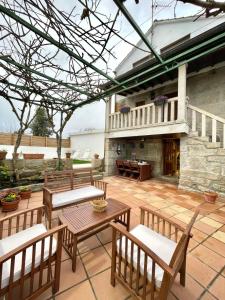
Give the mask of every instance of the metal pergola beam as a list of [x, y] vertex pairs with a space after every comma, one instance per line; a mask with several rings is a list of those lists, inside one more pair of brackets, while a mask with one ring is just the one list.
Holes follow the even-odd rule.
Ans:
[[32, 25], [30, 24], [22, 18], [20, 17], [11, 10], [7, 8], [0, 4], [0, 11], [16, 21], [36, 34], [49, 42], [56, 47], [69, 55], [69, 56], [74, 58], [93, 70], [116, 84], [119, 84], [119, 82], [99, 69], [78, 55], [76, 54], [71, 50], [43, 32]]
[[126, 18], [140, 37], [145, 44], [153, 54], [155, 56], [159, 63], [163, 63], [163, 59], [161, 57], [155, 50], [149, 42], [146, 36], [140, 28], [138, 24], [135, 21], [126, 8], [123, 4], [121, 0], [113, 0], [114, 2], [121, 11]]
[[[15, 88], [23, 91], [27, 91], [34, 94], [38, 95], [42, 97], [42, 100], [40, 100], [41, 101], [43, 100], [48, 101], [48, 99], [50, 99], [54, 101], [54, 104], [52, 101], [51, 104], [62, 105], [64, 104], [73, 107], [71, 106], [75, 106], [73, 105], [75, 104], [70, 101], [68, 101], [63, 98], [63, 101], [61, 98], [57, 98], [50, 95], [43, 95], [40, 91], [39, 93], [38, 88], [32, 88], [34, 89], [25, 86], [14, 84], [10, 82], [2, 82], [0, 79], [0, 84], [3, 84], [14, 87]], [[81, 99], [76, 99], [76, 101], [81, 101]], [[39, 101], [38, 100], [34, 100], [37, 101]]]
[[[30, 72], [46, 79], [52, 82], [54, 82], [60, 85], [64, 86], [81, 94], [83, 94], [89, 97], [93, 95], [83, 90], [77, 88], [72, 85], [71, 85], [60, 80], [58, 80], [52, 77], [40, 72], [29, 67], [14, 61], [15, 60], [10, 59], [9, 56], [0, 56], [0, 60], [4, 61], [9, 64], [16, 66], [17, 68], [26, 70]], [[3, 66], [2, 68], [4, 68]]]

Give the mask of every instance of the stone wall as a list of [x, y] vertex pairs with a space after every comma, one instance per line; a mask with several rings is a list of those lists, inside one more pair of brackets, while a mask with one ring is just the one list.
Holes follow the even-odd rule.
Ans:
[[212, 143], [208, 142], [207, 138], [195, 137], [185, 137], [180, 139], [180, 173], [179, 188], [191, 190], [196, 191], [203, 191], [210, 190], [215, 191], [221, 194], [225, 195], [225, 150], [220, 147], [219, 143]]
[[[162, 158], [163, 160], [162, 153], [162, 140], [154, 138], [146, 138], [142, 141], [141, 137], [137, 139], [106, 139], [105, 146], [105, 175], [116, 175], [116, 168], [115, 163], [116, 159], [133, 159], [135, 158], [141, 160], [145, 160], [154, 162], [153, 171], [153, 176], [156, 177], [162, 174], [163, 163]], [[118, 143], [120, 145], [121, 153], [119, 156], [116, 151]], [[144, 147], [140, 145], [143, 143]]]
[[[29, 160], [19, 159], [17, 162], [17, 166], [19, 178], [19, 180], [36, 181], [43, 179], [44, 171], [47, 171], [56, 170], [57, 159], [33, 159]], [[12, 173], [12, 162], [11, 158], [6, 160], [0, 161], [0, 165], [4, 165], [7, 166], [10, 176]], [[70, 159], [65, 159], [61, 161], [63, 161], [64, 169], [72, 169], [72, 160]]]

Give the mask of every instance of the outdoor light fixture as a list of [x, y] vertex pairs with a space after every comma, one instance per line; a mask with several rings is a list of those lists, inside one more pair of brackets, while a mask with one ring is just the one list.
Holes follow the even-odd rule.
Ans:
[[118, 142], [116, 151], [119, 156], [121, 153], [121, 146]]

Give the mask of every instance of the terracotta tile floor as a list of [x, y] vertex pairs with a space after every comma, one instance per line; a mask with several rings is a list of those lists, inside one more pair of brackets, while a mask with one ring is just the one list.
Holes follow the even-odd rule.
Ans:
[[[186, 287], [181, 287], [177, 278], [170, 293], [169, 300], [182, 299], [182, 300], [209, 299], [225, 299], [225, 199], [220, 198], [214, 205], [205, 203], [202, 208], [200, 216], [193, 229], [193, 238], [190, 242], [187, 260], [187, 274]], [[111, 234], [110, 229], [108, 229], [92, 237], [79, 245], [79, 255], [77, 263], [77, 270], [74, 274], [71, 269], [71, 262], [66, 253], [64, 252], [62, 258], [62, 262], [61, 285], [59, 293], [53, 297], [50, 289], [37, 299], [44, 300], [48, 299], [89, 300], [124, 300], [133, 299], [125, 289], [118, 282], [114, 289], [110, 284], [111, 240]], [[108, 177], [103, 180], [109, 182], [108, 187], [107, 196], [112, 197], [126, 203], [132, 207], [131, 216], [131, 228], [139, 223], [139, 206], [143, 205], [148, 206], [155, 210], [163, 212], [171, 218], [184, 225], [188, 222], [196, 206], [203, 202], [203, 198], [201, 194], [180, 190], [174, 185], [157, 180], [153, 180], [142, 182], [136, 182], [114, 177]], [[42, 203], [42, 192], [32, 193], [32, 198], [28, 201], [21, 201], [19, 209], [34, 207]]]

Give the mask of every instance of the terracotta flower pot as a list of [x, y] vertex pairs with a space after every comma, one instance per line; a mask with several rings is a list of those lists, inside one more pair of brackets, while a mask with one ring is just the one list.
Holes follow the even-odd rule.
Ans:
[[23, 200], [30, 199], [32, 191], [30, 190], [26, 191], [20, 191], [19, 194], [21, 198], [21, 200]]
[[0, 151], [0, 160], [5, 160], [6, 159], [7, 151]]
[[2, 207], [2, 211], [4, 212], [8, 212], [12, 211], [17, 210], [20, 199], [20, 196], [17, 196], [15, 200], [10, 202], [6, 201], [3, 198], [1, 201]]
[[66, 158], [68, 158], [68, 160], [71, 156], [71, 153], [67, 152], [69, 153], [66, 153]]
[[218, 194], [214, 192], [204, 192], [204, 197], [206, 202], [212, 203], [216, 203], [215, 202], [218, 196]]

